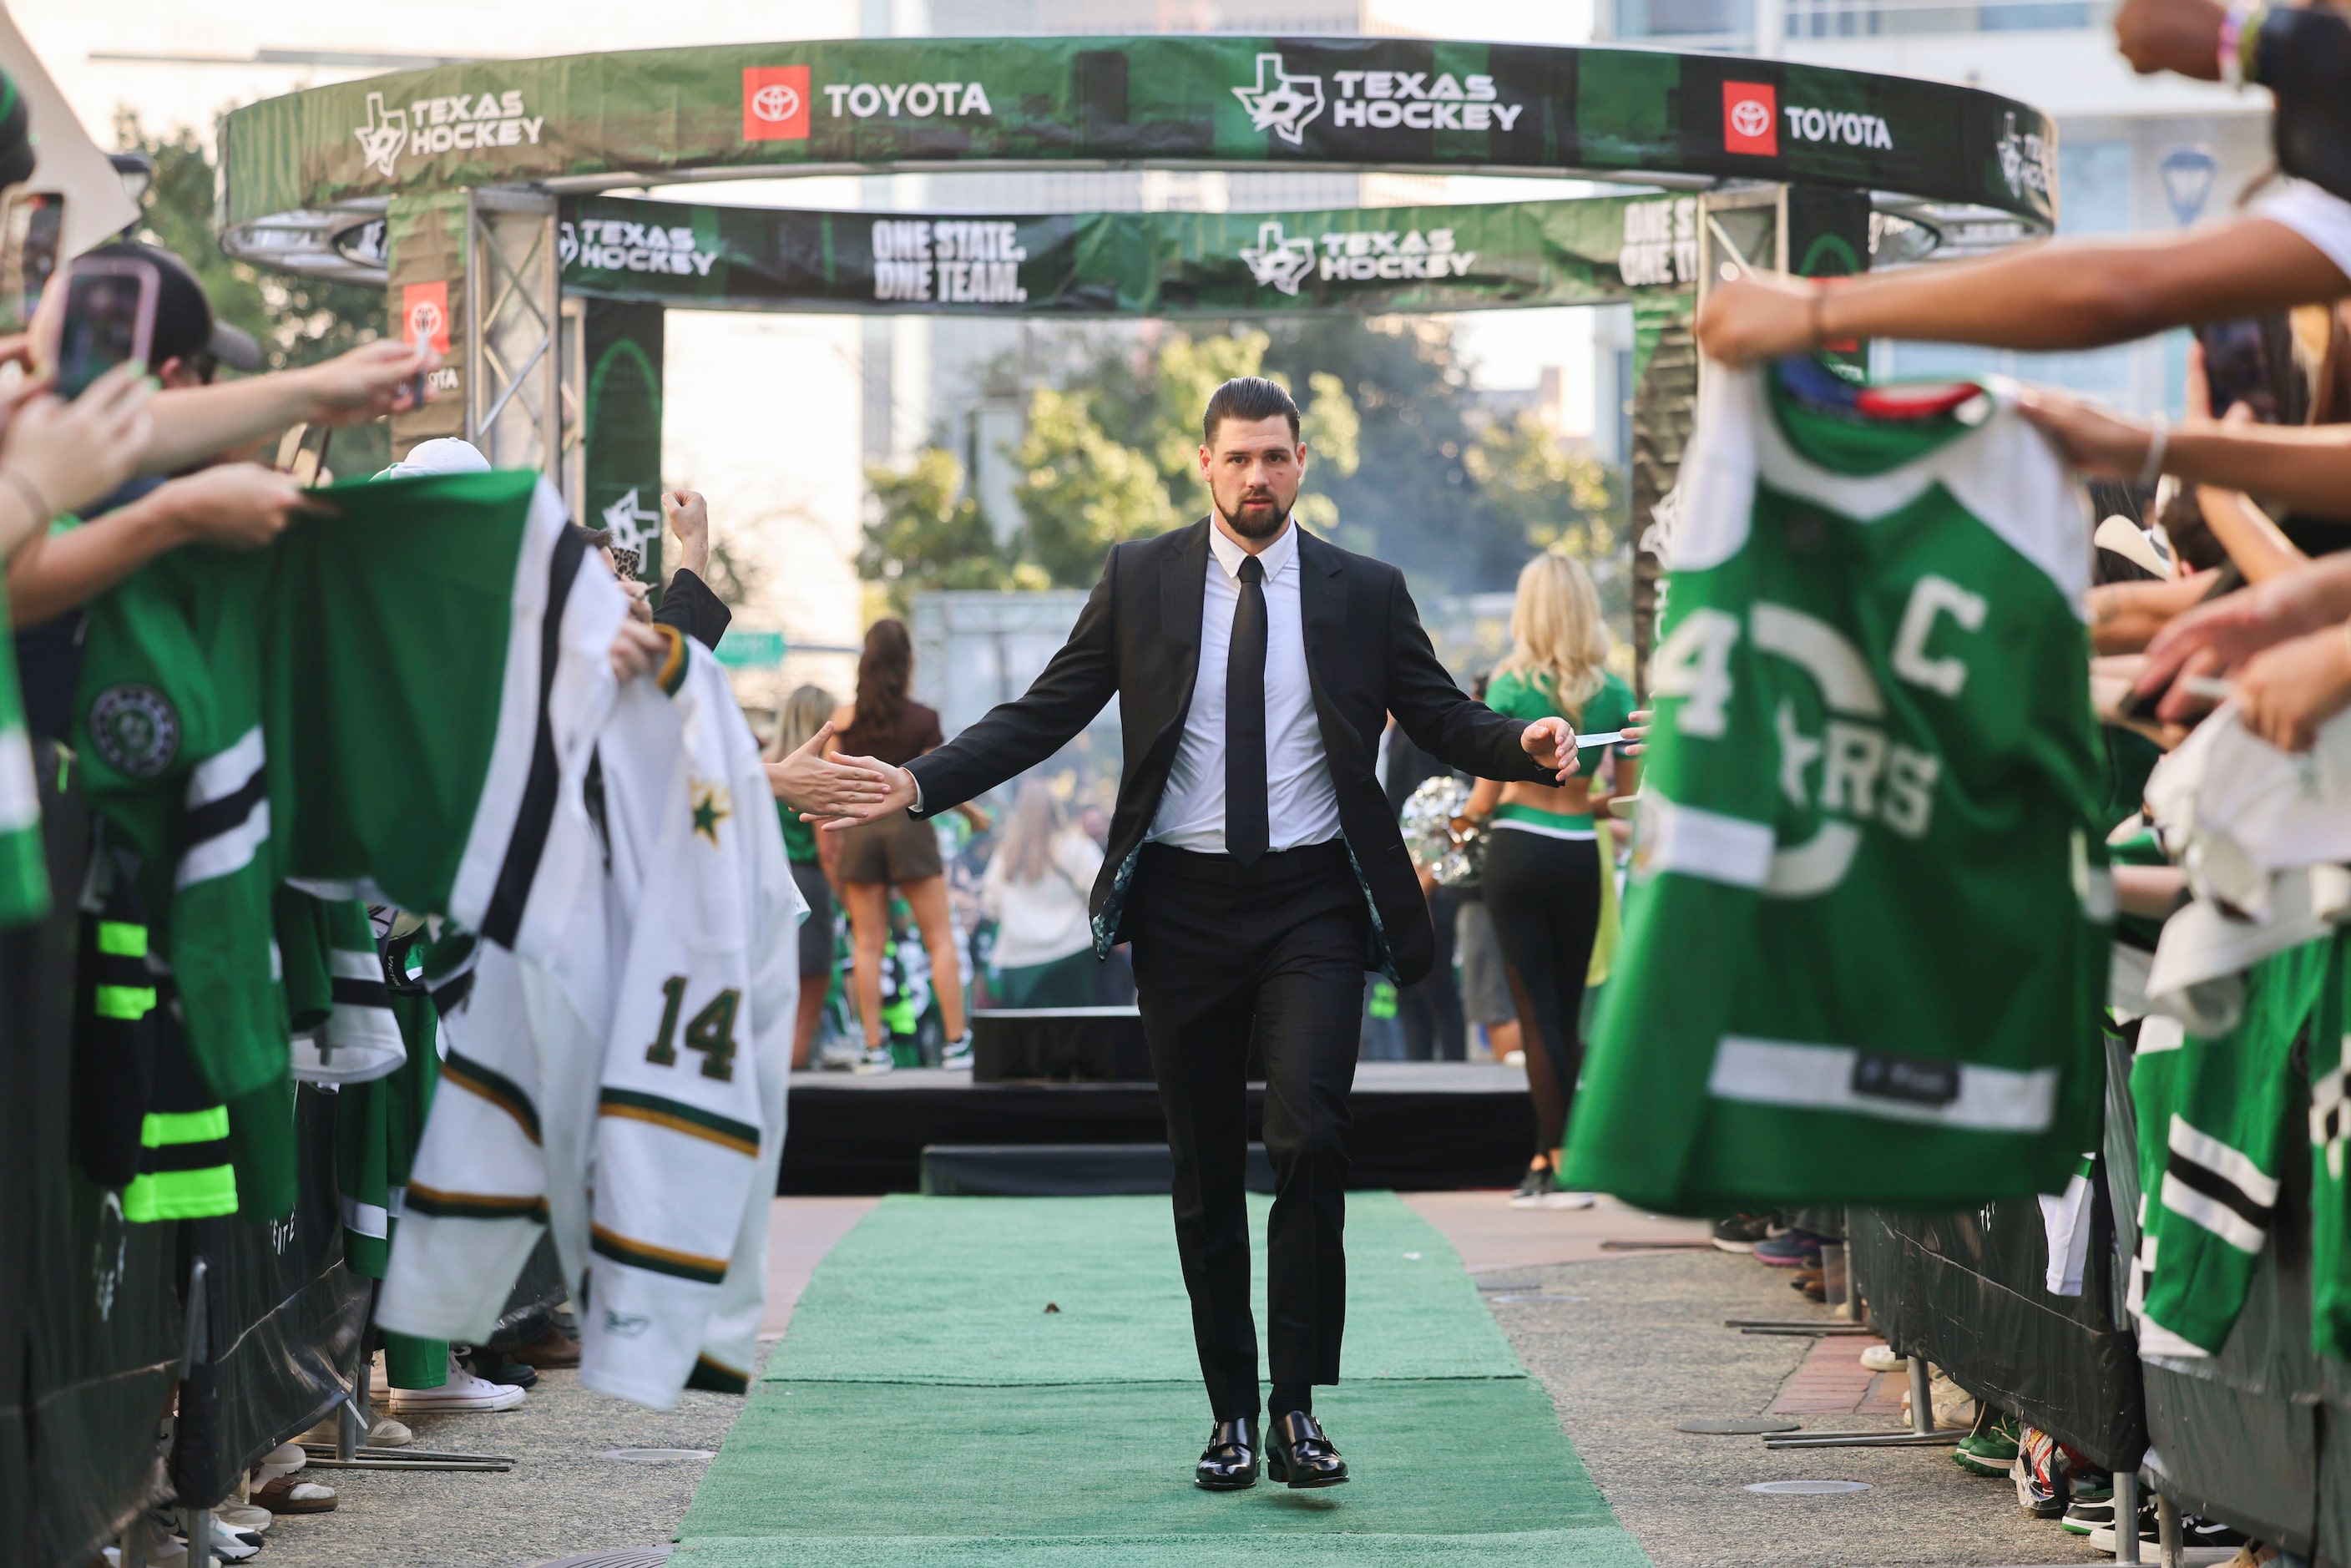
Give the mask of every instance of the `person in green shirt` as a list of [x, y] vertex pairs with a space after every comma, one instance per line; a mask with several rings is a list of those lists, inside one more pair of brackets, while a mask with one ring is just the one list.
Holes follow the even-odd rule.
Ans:
[[[1604, 856], [1596, 816], [1604, 817], [1610, 799], [1634, 791], [1637, 765], [1611, 747], [1583, 752], [1583, 771], [1557, 786], [1483, 779], [1475, 786], [1458, 830], [1475, 823], [1490, 829], [1482, 886], [1523, 1030], [1525, 1064], [1537, 1118], [1537, 1152], [1511, 1202], [1523, 1207], [1575, 1207], [1592, 1204], [1592, 1196], [1555, 1191], [1557, 1161], [1581, 1061], [1580, 1017], [1606, 892], [1613, 893], [1613, 856]], [[1611, 647], [1593, 581], [1580, 562], [1548, 551], [1530, 561], [1520, 575], [1511, 619], [1512, 650], [1497, 668], [1484, 699], [1495, 712], [1519, 718], [1565, 717], [1582, 736], [1621, 730], [1635, 706], [1629, 686], [1604, 668]], [[1613, 787], [1597, 784], [1592, 776], [1607, 755], [1615, 754]]]

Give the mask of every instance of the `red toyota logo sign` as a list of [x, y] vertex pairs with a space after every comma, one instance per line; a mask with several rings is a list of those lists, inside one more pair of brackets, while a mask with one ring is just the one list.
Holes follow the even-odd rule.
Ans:
[[448, 284], [444, 281], [404, 285], [402, 292], [401, 336], [413, 345], [420, 337], [428, 340], [432, 348], [446, 356], [449, 351]]
[[747, 141], [808, 139], [810, 132], [810, 68], [803, 66], [746, 68], [742, 73], [742, 136]]
[[1772, 84], [1729, 80], [1722, 83], [1725, 150], [1729, 152], [1766, 156], [1778, 155], [1776, 89]]

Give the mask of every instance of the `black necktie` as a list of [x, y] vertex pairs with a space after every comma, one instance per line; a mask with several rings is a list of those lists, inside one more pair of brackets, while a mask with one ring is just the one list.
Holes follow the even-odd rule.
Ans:
[[1225, 797], [1225, 838], [1227, 852], [1245, 865], [1253, 864], [1269, 848], [1268, 778], [1265, 707], [1265, 669], [1268, 636], [1263, 564], [1251, 554], [1239, 564], [1238, 599], [1229, 640], [1226, 697]]

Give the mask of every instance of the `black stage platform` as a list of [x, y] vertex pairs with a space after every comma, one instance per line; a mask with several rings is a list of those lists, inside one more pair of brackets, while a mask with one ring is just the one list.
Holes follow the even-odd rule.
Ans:
[[[1165, 1143], [1155, 1089], [1147, 1082], [977, 1082], [969, 1071], [909, 1069], [877, 1077], [812, 1071], [793, 1074], [779, 1191], [789, 1196], [919, 1191], [924, 1146]], [[1486, 1064], [1366, 1062], [1357, 1069], [1353, 1103], [1351, 1186], [1409, 1190], [1511, 1186], [1519, 1180], [1533, 1150], [1533, 1118], [1521, 1069]], [[1249, 1086], [1251, 1140], [1261, 1138], [1262, 1084]]]

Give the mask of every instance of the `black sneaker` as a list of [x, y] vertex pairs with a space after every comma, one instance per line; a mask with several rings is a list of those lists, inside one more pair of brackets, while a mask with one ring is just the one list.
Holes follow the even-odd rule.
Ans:
[[2181, 1516], [2181, 1533], [2183, 1547], [2191, 1550], [2204, 1548], [2233, 1549], [2243, 1546], [2250, 1538], [2243, 1532], [2211, 1520], [2190, 1514]]
[[1770, 1238], [1773, 1228], [1773, 1217], [1770, 1215], [1736, 1215], [1716, 1222], [1711, 1233], [1712, 1246], [1727, 1252], [1751, 1253], [1756, 1244]]
[[1513, 1207], [1541, 1207], [1556, 1184], [1553, 1167], [1546, 1161], [1529, 1167], [1518, 1186], [1510, 1197], [1509, 1201]]

